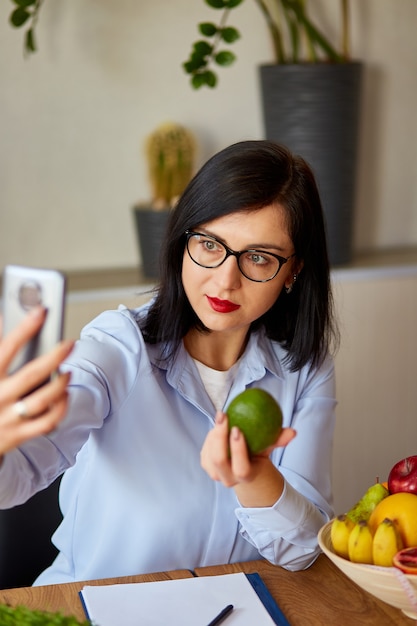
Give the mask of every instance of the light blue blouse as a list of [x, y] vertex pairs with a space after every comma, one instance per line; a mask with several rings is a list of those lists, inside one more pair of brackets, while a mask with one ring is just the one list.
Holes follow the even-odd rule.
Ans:
[[272, 459], [286, 479], [284, 493], [271, 508], [245, 508], [240, 505], [233, 490], [211, 480], [200, 466], [200, 451], [208, 431], [212, 428], [215, 410], [203, 386], [195, 364], [182, 345], [169, 363], [161, 361], [161, 345], [145, 345], [137, 320], [148, 310], [146, 305], [140, 309], [105, 312], [87, 325], [65, 367], [72, 371], [69, 414], [57, 430], [48, 436], [38, 438], [7, 454], [0, 470], [0, 507], [7, 508], [22, 502], [66, 470], [61, 486], [60, 501], [64, 519], [52, 538], [60, 552], [56, 560], [38, 579], [36, 585], [204, 566], [263, 558], [292, 570], [302, 569], [310, 565], [318, 554], [317, 531], [332, 515], [331, 474], [331, 454], [335, 409], [334, 366], [330, 357], [317, 371], [306, 368], [292, 374], [284, 364], [285, 351], [260, 331], [253, 333], [243, 356], [225, 406], [247, 386], [262, 387], [274, 395], [283, 409], [284, 425], [297, 429], [297, 436], [286, 448], [273, 451]]

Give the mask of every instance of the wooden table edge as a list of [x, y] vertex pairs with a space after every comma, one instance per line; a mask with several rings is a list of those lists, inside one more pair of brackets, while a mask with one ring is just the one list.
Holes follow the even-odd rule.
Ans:
[[190, 578], [194, 576], [193, 572], [185, 569], [164, 572], [159, 572], [140, 575], [136, 575], [98, 579], [57, 584], [0, 590], [0, 603], [15, 607], [21, 605], [36, 609], [52, 612], [60, 612], [65, 615], [76, 617], [80, 621], [87, 619], [79, 595], [84, 586], [94, 586], [118, 584], [141, 583]]

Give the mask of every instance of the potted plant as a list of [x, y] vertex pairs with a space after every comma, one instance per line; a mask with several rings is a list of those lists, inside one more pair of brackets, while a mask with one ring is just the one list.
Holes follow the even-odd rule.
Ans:
[[141, 252], [143, 273], [148, 278], [157, 278], [159, 274], [159, 253], [161, 241], [165, 231], [171, 210], [193, 175], [196, 144], [194, 136], [190, 131], [183, 126], [172, 122], [160, 124], [146, 139], [145, 146], [149, 177], [152, 193], [151, 201], [146, 203], [139, 203], [133, 208], [137, 237]]
[[[310, 162], [317, 177], [326, 218], [330, 260], [334, 266], [351, 261], [357, 151], [359, 120], [362, 64], [350, 60], [349, 31], [349, 0], [340, 0], [341, 26], [340, 50], [336, 49], [325, 35], [315, 24], [308, 11], [309, 0], [255, 0], [266, 23], [274, 51], [274, 62], [260, 67], [260, 80], [265, 134], [266, 138], [283, 143]], [[221, 12], [218, 22], [204, 22], [199, 24], [199, 31], [202, 36], [193, 46], [189, 57], [183, 65], [185, 71], [190, 75], [192, 87], [196, 89], [204, 86], [214, 88], [218, 82], [216, 67], [229, 67], [237, 58], [230, 48], [240, 37], [239, 31], [228, 23], [231, 12], [241, 4], [244, 0], [204, 0], [210, 7]]]
[[[351, 61], [349, 46], [349, 0], [339, 0], [341, 17], [341, 35], [340, 50], [336, 49], [311, 18], [309, 0], [254, 0], [263, 16], [270, 35], [275, 57], [274, 62], [260, 67], [260, 78], [265, 134], [266, 138], [286, 144], [290, 149], [304, 157], [312, 166], [318, 181], [326, 219], [330, 260], [333, 266], [350, 262], [352, 255], [352, 242], [361, 87], [362, 63]], [[241, 37], [239, 31], [228, 23], [230, 12], [242, 4], [243, 0], [203, 0], [212, 8], [221, 12], [218, 23], [206, 22], [198, 24], [201, 37], [193, 46], [189, 58], [182, 66], [191, 77], [192, 86], [197, 89], [203, 86], [214, 88], [217, 84], [217, 76], [213, 67], [230, 66], [236, 58], [230, 46]], [[10, 16], [10, 22], [15, 27], [26, 27], [24, 44], [27, 53], [35, 52], [35, 28], [43, 0], [12, 0], [15, 6]]]

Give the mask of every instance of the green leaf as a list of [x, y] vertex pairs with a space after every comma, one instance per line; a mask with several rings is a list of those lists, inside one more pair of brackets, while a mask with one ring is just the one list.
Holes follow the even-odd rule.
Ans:
[[36, 47], [34, 34], [34, 30], [31, 28], [26, 32], [25, 43], [25, 49], [29, 52], [34, 52], [36, 51]]
[[198, 52], [195, 52], [190, 55], [190, 59], [189, 60], [197, 67], [195, 68], [200, 68], [207, 65], [208, 61], [208, 55], [203, 55]]
[[208, 42], [202, 40], [197, 42], [193, 45], [194, 53], [202, 57], [203, 56], [211, 55], [213, 48]]
[[235, 61], [236, 57], [232, 52], [228, 51], [221, 51], [215, 55], [214, 59], [217, 64], [223, 66], [229, 66]]
[[222, 9], [226, 8], [228, 4], [227, 0], [205, 0], [205, 1], [211, 8], [218, 9]]
[[227, 8], [231, 9], [236, 7], [240, 5], [243, 1], [244, 0], [226, 0], [226, 4]]
[[15, 9], [10, 16], [10, 23], [15, 27], [19, 27], [23, 25], [30, 17], [31, 13], [22, 8], [18, 7], [20, 8]]
[[31, 6], [35, 4], [36, 2], [36, 0], [13, 0], [13, 1], [17, 6], [22, 7], [22, 8]]
[[194, 70], [195, 69], [193, 65], [192, 61], [189, 60], [185, 62], [182, 65], [183, 68], [186, 73], [191, 74]]
[[217, 82], [217, 78], [216, 74], [212, 71], [208, 70], [204, 74], [205, 83], [208, 87], [213, 88], [216, 86]]
[[198, 89], [204, 85], [205, 84], [202, 74], [198, 73], [196, 74], [194, 74], [191, 79], [191, 84], [194, 89]]
[[231, 43], [233, 43], [240, 38], [240, 33], [236, 28], [232, 27], [226, 27], [222, 29], [221, 28], [220, 34], [221, 38], [226, 42], [230, 44]]
[[203, 86], [206, 86], [210, 88], [214, 88], [217, 83], [217, 77], [215, 73], [209, 70], [197, 73], [191, 78], [191, 83], [194, 89], [198, 89]]
[[198, 55], [191, 55], [187, 61], [183, 63], [183, 67], [186, 72], [190, 74], [202, 69], [207, 66], [207, 62], [206, 58]]
[[213, 72], [207, 71], [205, 77], [206, 75], [206, 83], [207, 87], [211, 87], [212, 88], [216, 86], [217, 84], [217, 77], [215, 73]]
[[218, 29], [216, 25], [212, 23], [206, 22], [204, 23], [200, 23], [199, 25], [199, 29], [200, 33], [207, 37], [211, 37], [215, 35], [217, 33]]
[[202, 73], [201, 77], [203, 81], [203, 84], [210, 88], [214, 88], [216, 86], [217, 82], [217, 77], [216, 75], [213, 71], [209, 70], [203, 73]]

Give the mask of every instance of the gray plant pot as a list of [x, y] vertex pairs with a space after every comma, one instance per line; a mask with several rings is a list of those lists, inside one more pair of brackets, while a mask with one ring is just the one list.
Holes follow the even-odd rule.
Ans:
[[157, 211], [141, 207], [134, 207], [133, 212], [136, 229], [137, 240], [140, 248], [143, 274], [146, 278], [155, 279], [159, 279], [159, 265], [161, 244], [164, 236], [170, 214], [170, 211]]
[[308, 161], [316, 175], [325, 213], [330, 261], [333, 266], [347, 264], [352, 260], [354, 208], [357, 164], [357, 152], [360, 106], [362, 64], [353, 62], [344, 64], [305, 64], [261, 66], [260, 73], [265, 134], [266, 138], [282, 143]]

